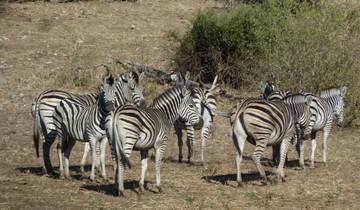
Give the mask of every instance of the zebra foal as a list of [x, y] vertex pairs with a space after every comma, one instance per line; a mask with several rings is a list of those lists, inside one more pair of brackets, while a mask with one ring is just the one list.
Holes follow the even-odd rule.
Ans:
[[139, 150], [141, 155], [141, 173], [139, 185], [141, 191], [144, 191], [144, 181], [147, 168], [148, 153], [149, 149], [154, 148], [155, 152], [156, 186], [161, 193], [160, 178], [160, 169], [162, 158], [164, 154], [170, 129], [178, 118], [188, 122], [190, 126], [201, 122], [201, 117], [196, 108], [192, 99], [190, 90], [185, 86], [171, 88], [167, 90], [155, 99], [150, 107], [140, 107], [132, 105], [127, 105], [117, 108], [106, 120], [106, 129], [110, 141], [112, 141], [112, 148], [115, 152], [117, 165], [115, 178], [116, 190], [116, 195], [123, 195], [124, 191], [123, 178], [124, 169], [125, 165], [131, 166], [129, 160], [132, 150]]

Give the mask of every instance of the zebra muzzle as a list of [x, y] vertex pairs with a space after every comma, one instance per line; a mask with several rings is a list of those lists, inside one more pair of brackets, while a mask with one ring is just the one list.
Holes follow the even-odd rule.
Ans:
[[105, 110], [108, 112], [115, 110], [113, 109], [115, 108], [113, 103], [111, 102], [106, 102], [105, 105]]
[[198, 130], [202, 128], [204, 123], [203, 119], [201, 118], [200, 118], [198, 123], [194, 124], [194, 129]]

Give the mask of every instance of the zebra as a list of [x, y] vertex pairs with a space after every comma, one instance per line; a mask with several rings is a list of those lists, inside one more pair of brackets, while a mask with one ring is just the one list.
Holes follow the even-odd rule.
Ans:
[[[75, 94], [60, 90], [45, 90], [34, 99], [32, 105], [32, 115], [34, 120], [33, 133], [33, 138], [36, 155], [39, 158], [39, 147], [40, 133], [42, 133], [45, 139], [43, 145], [43, 153], [45, 174], [53, 174], [53, 168], [50, 161], [50, 148], [56, 137], [56, 132], [53, 118], [53, 114], [56, 106], [60, 103], [61, 100], [68, 98], [76, 98], [79, 103], [81, 102], [85, 105], [90, 105], [95, 103], [97, 98], [97, 93], [92, 93], [84, 95]], [[116, 85], [116, 100], [119, 105], [123, 104], [128, 101], [139, 104], [143, 100], [142, 91], [138, 87], [138, 82], [142, 79], [142, 75], [138, 76], [135, 72], [129, 72], [129, 73], [118, 75], [118, 81]]]
[[188, 163], [191, 163], [193, 158], [193, 147], [194, 143], [195, 129], [197, 130], [201, 129], [201, 162], [204, 163], [204, 156], [205, 144], [207, 139], [209, 135], [211, 125], [212, 125], [217, 107], [217, 103], [216, 98], [213, 93], [213, 90], [216, 88], [217, 76], [216, 76], [211, 87], [210, 88], [206, 87], [194, 87], [192, 91], [192, 97], [197, 108], [202, 117], [203, 122], [203, 126], [199, 128], [192, 126], [188, 126], [186, 122], [182, 122], [181, 120], [177, 120], [174, 124], [175, 130], [178, 140], [178, 146], [179, 150], [178, 161], [181, 162], [183, 157], [182, 150], [183, 143], [182, 138], [182, 130], [185, 129], [187, 130], [187, 136], [188, 158]]
[[129, 160], [132, 150], [140, 150], [141, 158], [141, 173], [139, 185], [140, 191], [144, 191], [144, 181], [147, 168], [148, 153], [149, 149], [154, 148], [155, 150], [156, 185], [159, 192], [162, 192], [160, 184], [160, 170], [162, 158], [164, 154], [170, 129], [175, 121], [179, 118], [186, 121], [191, 125], [201, 123], [201, 116], [197, 109], [191, 96], [191, 91], [185, 85], [181, 86], [176, 86], [167, 90], [155, 99], [150, 107], [140, 107], [132, 105], [126, 105], [122, 107], [118, 107], [112, 114], [107, 117], [106, 122], [106, 130], [110, 141], [112, 141], [112, 149], [115, 151], [117, 164], [115, 179], [116, 191], [116, 195], [124, 195], [123, 175], [125, 166], [132, 167]]
[[331, 88], [324, 90], [320, 92], [320, 96], [315, 98], [317, 105], [316, 109], [317, 113], [317, 117], [316, 122], [311, 133], [311, 153], [310, 160], [311, 158], [310, 168], [314, 168], [314, 164], [316, 145], [316, 134], [319, 130], [323, 130], [323, 161], [326, 167], [327, 163], [327, 157], [328, 137], [331, 130], [332, 123], [335, 117], [338, 126], [341, 126], [343, 119], [344, 105], [345, 107], [344, 98], [348, 87], [344, 86], [339, 88]]
[[[340, 126], [343, 120], [344, 98], [347, 90], [346, 86], [339, 88], [331, 88], [324, 90], [320, 92], [320, 96], [316, 96], [312, 94], [308, 93], [299, 93], [305, 96], [311, 95], [313, 99], [314, 103], [311, 107], [311, 111], [316, 120], [314, 124], [313, 129], [311, 133], [311, 145], [310, 164], [310, 168], [314, 168], [315, 166], [314, 162], [315, 158], [316, 143], [316, 135], [317, 131], [322, 130], [323, 132], [323, 161], [326, 166], [327, 158], [328, 137], [331, 130], [332, 122], [334, 117], [335, 117], [339, 126]], [[307, 139], [302, 139], [297, 146], [297, 150], [300, 158], [299, 161], [300, 167], [304, 167], [303, 141]], [[277, 157], [276, 156], [276, 152], [274, 149], [273, 156]]]
[[[305, 105], [296, 104], [290, 105], [283, 102], [272, 102], [264, 100], [251, 98], [247, 99], [233, 107], [231, 111], [225, 116], [230, 117], [230, 121], [232, 128], [232, 139], [236, 149], [237, 153], [236, 157], [237, 177], [238, 186], [242, 186], [241, 170], [240, 166], [246, 140], [256, 146], [252, 157], [265, 185], [267, 182], [267, 178], [264, 170], [260, 162], [261, 157], [266, 147], [278, 144], [280, 144], [280, 162], [277, 170], [278, 176], [283, 181], [285, 180], [283, 168], [287, 151], [292, 139], [296, 141], [297, 137], [295, 130], [296, 123], [308, 128], [305, 131], [310, 132], [312, 128], [309, 124], [310, 120], [310, 105], [312, 98], [310, 95], [306, 100]], [[298, 109], [297, 106], [305, 106], [305, 111], [302, 118], [296, 114], [295, 109]], [[306, 136], [308, 133], [304, 133]]]
[[[116, 104], [115, 99], [115, 87], [114, 83], [116, 82], [112, 75], [108, 75], [103, 78], [103, 82], [100, 88], [96, 103], [91, 105], [86, 105], [80, 102], [75, 98], [67, 98], [63, 100], [56, 106], [53, 117], [54, 117], [54, 122], [56, 129], [57, 135], [60, 139], [61, 149], [58, 149], [58, 154], [60, 162], [60, 177], [70, 178], [69, 167], [69, 158], [71, 151], [77, 140], [90, 142], [90, 146], [92, 150], [92, 166], [90, 179], [95, 180], [95, 164], [96, 158], [95, 149], [95, 145], [102, 140], [106, 138], [106, 133], [104, 129], [104, 124], [106, 116], [109, 112], [113, 110]], [[105, 165], [102, 163], [102, 170], [105, 174]], [[65, 156], [64, 167], [62, 161], [62, 156]]]
[[[317, 104], [315, 100], [316, 96], [309, 94], [304, 94], [298, 93], [289, 95], [282, 99], [283, 102], [288, 104], [292, 106], [295, 114], [295, 118], [300, 119], [300, 123], [296, 124], [297, 138], [298, 141], [294, 143], [296, 145], [296, 149], [299, 157], [299, 165], [302, 169], [304, 166], [304, 141], [306, 136], [303, 134], [310, 134], [311, 132], [310, 127], [312, 129], [315, 124], [317, 116], [316, 109]], [[311, 97], [311, 101], [309, 102], [310, 110], [310, 117], [309, 126], [307, 126], [302, 122], [307, 122], [303, 119], [307, 116], [303, 113], [306, 113], [306, 107], [300, 104], [306, 104], [307, 100], [309, 100], [309, 97]], [[277, 145], [273, 145], [273, 160], [275, 164], [280, 162], [279, 161], [280, 147]]]

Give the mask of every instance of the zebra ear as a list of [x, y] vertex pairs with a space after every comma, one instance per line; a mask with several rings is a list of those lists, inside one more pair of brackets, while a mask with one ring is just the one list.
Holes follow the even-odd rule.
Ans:
[[190, 94], [190, 92], [186, 86], [183, 86], [181, 92], [182, 96], [184, 97]]
[[345, 95], [347, 91], [347, 87], [345, 86], [341, 88], [341, 94], [339, 95], [344, 96], [345, 96]]
[[139, 82], [143, 80], [145, 77], [145, 72], [142, 72], [139, 76]]
[[213, 83], [210, 89], [210, 91], [214, 90], [217, 86], [216, 84], [218, 79], [218, 75], [216, 75], [214, 79]]
[[110, 85], [111, 87], [113, 85], [115, 80], [112, 74], [111, 73], [107, 79], [106, 78], [106, 83]]
[[305, 104], [308, 106], [310, 106], [311, 102], [312, 102], [313, 98], [311, 95], [307, 95], [306, 98]]
[[190, 79], [190, 72], [188, 71], [186, 71], [185, 78], [185, 83], [189, 81]]
[[104, 85], [105, 84], [111, 75], [110, 72], [107, 71], [102, 77], [102, 81]]
[[174, 75], [176, 76], [173, 76], [172, 80], [176, 79], [175, 80], [175, 85], [178, 86], [184, 86], [185, 84], [185, 79], [181, 73], [179, 72], [178, 72]]

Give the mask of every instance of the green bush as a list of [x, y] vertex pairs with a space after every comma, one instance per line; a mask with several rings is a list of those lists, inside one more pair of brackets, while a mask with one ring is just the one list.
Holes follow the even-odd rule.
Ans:
[[200, 12], [193, 21], [193, 26], [180, 41], [180, 45], [175, 56], [175, 61], [180, 71], [189, 70], [193, 75], [198, 76], [205, 82], [211, 81], [215, 74], [219, 75], [221, 80], [235, 88], [243, 87], [256, 88], [260, 80], [272, 80], [283, 89], [295, 91], [303, 90], [316, 93], [320, 90], [333, 86], [347, 85], [349, 89], [346, 100], [346, 124], [356, 124], [357, 119], [360, 115], [358, 105], [360, 101], [359, 83], [360, 79], [359, 47], [360, 41], [360, 10], [352, 5], [323, 3], [316, 4], [316, 6], [292, 0], [268, 0], [260, 4], [241, 4], [234, 8], [228, 10]]

